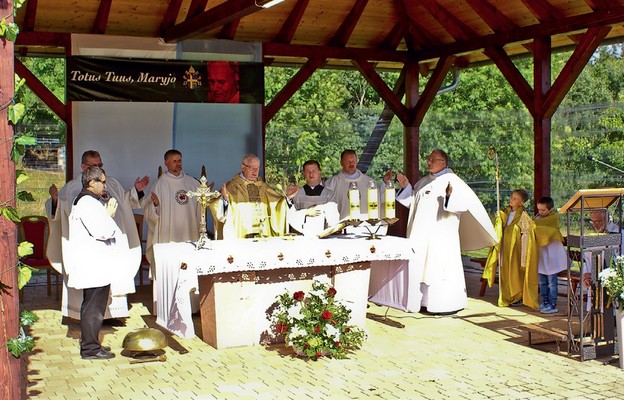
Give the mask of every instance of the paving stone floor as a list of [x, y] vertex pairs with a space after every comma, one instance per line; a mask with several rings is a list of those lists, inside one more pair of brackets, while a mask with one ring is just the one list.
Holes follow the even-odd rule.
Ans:
[[324, 359], [314, 362], [297, 358], [291, 350], [281, 345], [267, 347], [259, 346], [216, 350], [198, 338], [184, 339], [169, 336], [165, 362], [130, 364], [129, 358], [120, 355], [122, 341], [128, 332], [146, 325], [156, 327], [148, 308], [151, 300], [149, 289], [145, 286], [129, 299], [131, 316], [125, 322], [125, 326], [105, 326], [103, 344], [111, 346], [117, 357], [111, 360], [89, 361], [80, 359], [78, 344], [79, 326], [74, 322], [62, 324], [58, 301], [46, 295], [44, 286], [26, 287], [23, 308], [35, 311], [40, 319], [29, 331], [37, 339], [34, 351], [22, 357], [23, 398], [44, 399], [272, 399], [559, 399], [624, 399], [624, 371], [618, 368], [617, 358], [581, 362], [562, 353], [557, 354], [553, 342], [532, 347], [528, 346], [528, 334], [518, 327], [524, 324], [565, 319], [561, 314], [546, 317], [525, 307], [501, 309], [495, 305], [496, 287], [487, 290], [485, 297], [478, 297], [480, 273], [467, 268], [466, 275], [470, 300], [467, 308], [453, 316], [435, 316], [418, 313], [411, 314], [370, 304], [369, 313], [377, 318], [366, 320], [368, 338], [363, 347], [345, 360]]

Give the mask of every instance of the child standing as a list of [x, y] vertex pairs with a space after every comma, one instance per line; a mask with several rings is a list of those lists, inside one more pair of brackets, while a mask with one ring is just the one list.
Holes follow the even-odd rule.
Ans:
[[535, 224], [524, 208], [524, 204], [529, 198], [528, 192], [521, 189], [516, 189], [511, 194], [508, 207], [500, 211], [496, 223], [496, 230], [501, 233], [501, 239], [499, 243], [491, 248], [483, 273], [483, 277], [491, 287], [496, 275], [496, 267], [500, 258], [499, 273], [499, 294], [498, 305], [502, 307], [526, 305], [534, 309], [538, 309], [538, 286], [537, 265], [538, 257], [534, 231]]
[[539, 257], [538, 270], [539, 290], [542, 300], [540, 306], [540, 312], [544, 314], [553, 314], [558, 312], [557, 306], [558, 290], [558, 273], [566, 269], [569, 262], [566, 250], [563, 245], [563, 237], [559, 228], [559, 220], [558, 216], [554, 210], [554, 203], [552, 197], [542, 197], [537, 204], [537, 209], [538, 213], [535, 217], [536, 231], [535, 229], [536, 240], [539, 247]]

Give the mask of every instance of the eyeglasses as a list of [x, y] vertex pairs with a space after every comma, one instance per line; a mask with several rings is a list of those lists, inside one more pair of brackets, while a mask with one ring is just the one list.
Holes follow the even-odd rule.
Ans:
[[103, 163], [95, 164], [90, 164], [83, 162], [82, 163], [82, 164], [87, 165], [89, 167], [96, 167], [101, 168], [103, 167]]
[[106, 179], [102, 180], [98, 179], [94, 179], [95, 182], [99, 182], [103, 184], [104, 185], [106, 185]]
[[435, 158], [431, 159], [432, 158], [428, 159], [428, 162], [433, 162], [431, 163], [435, 162], [440, 161], [445, 161], [444, 159], [440, 158]]
[[252, 172], [258, 172], [260, 168], [258, 167], [253, 167], [246, 164], [244, 164], [242, 165], [252, 170]]

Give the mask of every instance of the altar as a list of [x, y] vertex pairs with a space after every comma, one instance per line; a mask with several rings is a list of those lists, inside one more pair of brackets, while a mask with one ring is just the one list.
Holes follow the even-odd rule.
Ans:
[[286, 237], [255, 239], [241, 239], [209, 242], [210, 249], [195, 250], [194, 243], [178, 243], [158, 244], [154, 246], [156, 264], [154, 274], [154, 309], [158, 324], [180, 337], [191, 338], [195, 336], [192, 313], [200, 309], [203, 340], [216, 348], [222, 348], [269, 343], [274, 339], [270, 326], [271, 315], [277, 296], [285, 291], [310, 290], [312, 282], [316, 277], [328, 278], [337, 291], [336, 297], [351, 309], [351, 323], [364, 328], [371, 268], [386, 268], [397, 263], [406, 265], [413, 253], [408, 239], [388, 236], [377, 240], [367, 240], [363, 237], [345, 235], [322, 239], [313, 239], [301, 237]]

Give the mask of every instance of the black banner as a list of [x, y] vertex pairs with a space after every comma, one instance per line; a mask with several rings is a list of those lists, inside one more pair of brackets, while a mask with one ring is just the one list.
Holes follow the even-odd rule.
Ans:
[[263, 65], [259, 63], [251, 63], [220, 61], [198, 61], [112, 58], [76, 56], [68, 56], [66, 65], [67, 71], [67, 93], [69, 101], [129, 101], [152, 102], [200, 102], [223, 103], [264, 103], [264, 86]]

